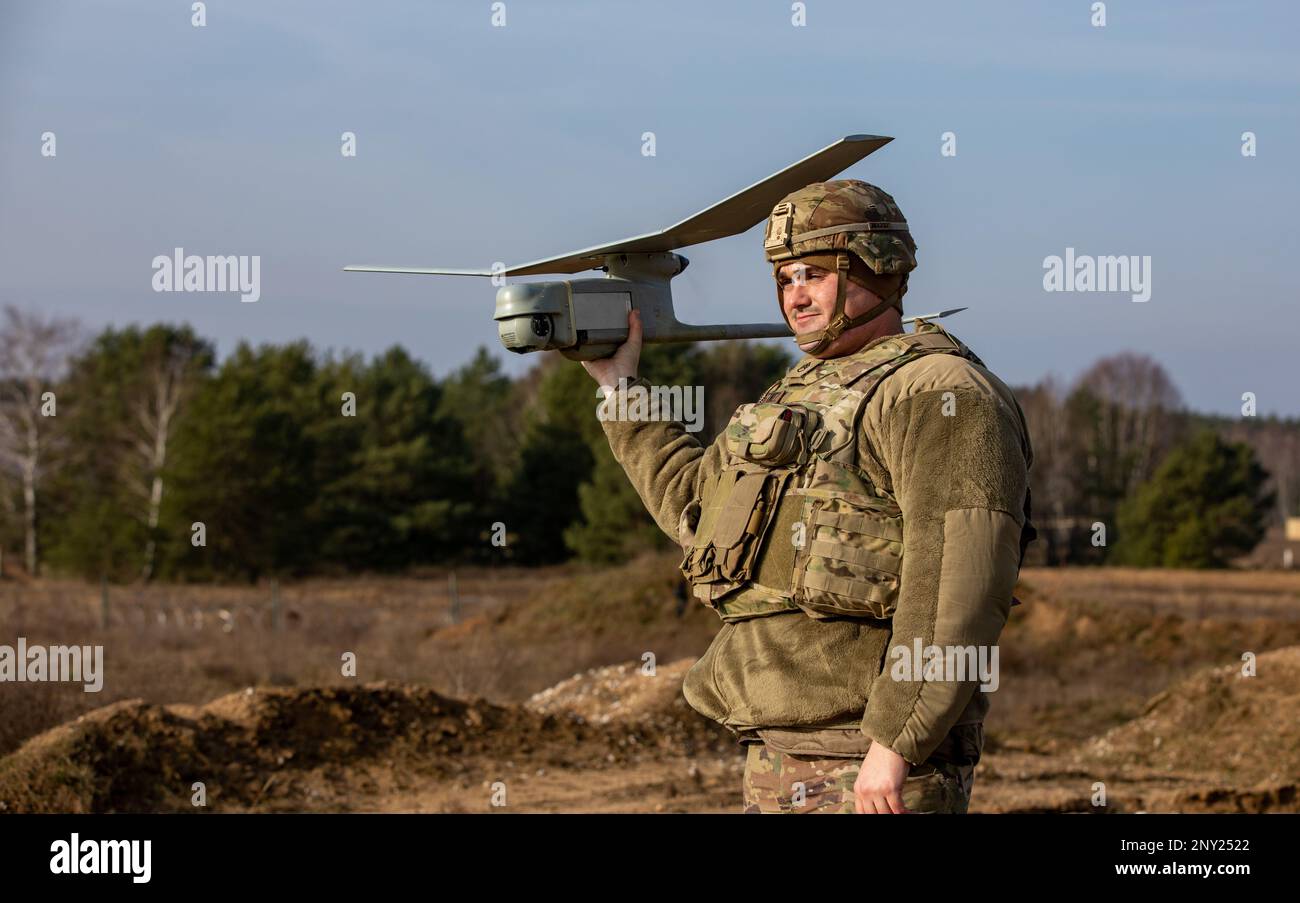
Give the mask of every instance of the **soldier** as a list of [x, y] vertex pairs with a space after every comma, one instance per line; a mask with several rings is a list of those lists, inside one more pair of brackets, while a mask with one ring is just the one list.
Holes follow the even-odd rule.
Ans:
[[[775, 276], [778, 301], [804, 357], [756, 403], [743, 405], [708, 448], [673, 421], [602, 422], [612, 450], [659, 526], [684, 548], [682, 567], [695, 595], [722, 617], [722, 629], [683, 681], [689, 705], [732, 730], [746, 747], [744, 812], [966, 812], [989, 703], [979, 675], [954, 666], [972, 659], [950, 654], [936, 663], [930, 649], [990, 657], [1009, 612], [1025, 546], [1032, 540], [1027, 473], [1032, 454], [1022, 411], [1012, 393], [966, 346], [933, 322], [904, 334], [900, 315], [916, 246], [892, 196], [860, 180], [838, 180], [810, 185], [787, 196], [769, 216], [763, 248]], [[609, 397], [636, 384], [642, 329], [636, 311], [629, 315], [629, 338], [612, 357], [583, 364]]]

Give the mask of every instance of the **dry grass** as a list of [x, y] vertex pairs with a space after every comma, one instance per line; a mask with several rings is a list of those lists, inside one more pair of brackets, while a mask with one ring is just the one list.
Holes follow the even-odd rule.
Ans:
[[[131, 698], [154, 704], [200, 704], [244, 687], [326, 687], [356, 683], [340, 674], [341, 655], [355, 652], [360, 682], [392, 681], [424, 687], [449, 697], [514, 704], [585, 669], [638, 660], [652, 649], [661, 664], [701, 654], [719, 625], [713, 614], [694, 603], [677, 613], [675, 557], [647, 556], [617, 568], [487, 569], [458, 571], [461, 617], [453, 620], [445, 572], [416, 577], [308, 581], [281, 587], [283, 630], [269, 629], [270, 588], [169, 586], [111, 590], [112, 624], [100, 629], [99, 587], [70, 581], [0, 586], [0, 643], [103, 644], [107, 677], [101, 694], [86, 694], [76, 685], [0, 683], [0, 756], [17, 748], [25, 739], [97, 707]], [[1238, 664], [1242, 654], [1300, 645], [1300, 573], [1217, 573], [1095, 569], [1029, 569], [1021, 576], [1020, 598], [1000, 643], [1002, 675], [988, 722], [990, 749], [1064, 752], [1141, 714], [1148, 698], [1202, 668]], [[202, 629], [194, 629], [194, 609], [236, 611], [235, 629], [226, 633], [208, 614]]]
[[[110, 625], [101, 629], [100, 587], [76, 582], [40, 581], [25, 585], [0, 585], [0, 643], [11, 645], [22, 635], [30, 645], [103, 645], [105, 677], [102, 693], [84, 693], [80, 685], [0, 683], [0, 755], [15, 749], [24, 739], [85, 712], [116, 701], [136, 698], [155, 703], [200, 703], [245, 687], [321, 686], [356, 682], [342, 675], [342, 654], [355, 653], [358, 680], [388, 680], [423, 685], [456, 697], [508, 695], [510, 650], [492, 641], [492, 631], [463, 629], [499, 618], [507, 607], [562, 575], [565, 571], [480, 570], [458, 571], [459, 619], [453, 619], [446, 575], [435, 573], [426, 578], [376, 578], [308, 581], [279, 588], [283, 629], [271, 629], [271, 587], [152, 586], [141, 588], [110, 588]], [[227, 631], [217, 612], [231, 612], [234, 628]]]
[[1147, 700], [1173, 683], [1205, 667], [1240, 664], [1243, 652], [1257, 653], [1300, 644], [1300, 573], [1209, 572], [1079, 568], [1075, 569], [1025, 569], [1017, 595], [1026, 603], [1015, 608], [1000, 641], [1002, 687], [995, 695], [987, 724], [993, 747], [1060, 749], [1140, 715]]

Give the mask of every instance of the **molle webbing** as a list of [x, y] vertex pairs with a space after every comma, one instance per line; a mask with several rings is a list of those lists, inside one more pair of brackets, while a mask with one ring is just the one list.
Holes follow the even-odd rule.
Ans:
[[[875, 347], [841, 361], [803, 360], [765, 393], [760, 401], [805, 406], [817, 412], [819, 420], [832, 410], [839, 412], [818, 430], [828, 432], [829, 440], [813, 445], [812, 452], [791, 467], [773, 468], [773, 472], [790, 474], [790, 479], [783, 481], [775, 508], [766, 507], [759, 541], [748, 548], [753, 557], [731, 582], [711, 582], [700, 571], [707, 558], [724, 550], [711, 547], [688, 555], [701, 582], [695, 582], [696, 595], [715, 608], [724, 620], [735, 620], [800, 609], [795, 593], [815, 592], [832, 603], [822, 607], [822, 616], [861, 617], [861, 612], [836, 610], [836, 596], [849, 597], [883, 609], [896, 595], [896, 581], [871, 582], [874, 571], [897, 574], [902, 536], [901, 521], [871, 515], [869, 511], [827, 510], [822, 502], [812, 502], [821, 490], [812, 488], [815, 475], [829, 468], [839, 473], [852, 473], [863, 494], [880, 498], [859, 466], [861, 417], [876, 389], [888, 376], [911, 361], [931, 353], [951, 353], [974, 359], [968, 348], [931, 324], [925, 324], [920, 332], [895, 336]], [[712, 504], [744, 508], [745, 499], [724, 502], [719, 498], [703, 498], [702, 529]], [[829, 566], [814, 571], [800, 564], [801, 556], [813, 556]], [[753, 469], [753, 464], [729, 458], [724, 474], [736, 468]], [[791, 537], [796, 529], [806, 533], [806, 548], [796, 546]], [[735, 509], [727, 520], [737, 521], [744, 513]], [[735, 539], [730, 530], [724, 530], [723, 543]], [[734, 543], [725, 551], [737, 555], [740, 547]], [[802, 588], [795, 587], [795, 573], [801, 574]]]

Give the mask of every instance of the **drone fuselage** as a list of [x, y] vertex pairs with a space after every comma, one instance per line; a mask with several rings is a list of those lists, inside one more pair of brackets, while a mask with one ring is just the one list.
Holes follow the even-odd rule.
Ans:
[[670, 280], [688, 266], [687, 258], [671, 252], [610, 254], [605, 258], [606, 277], [505, 285], [497, 291], [495, 318], [502, 343], [509, 350], [518, 353], [556, 349], [572, 360], [591, 360], [611, 355], [627, 338], [627, 314], [634, 307], [641, 315], [644, 342], [653, 343], [791, 336], [786, 324], [726, 324], [702, 326], [681, 323], [674, 314]]

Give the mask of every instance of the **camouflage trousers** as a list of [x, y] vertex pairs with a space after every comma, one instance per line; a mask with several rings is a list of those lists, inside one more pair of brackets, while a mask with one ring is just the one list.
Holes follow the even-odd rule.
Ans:
[[[743, 813], [748, 814], [794, 813], [855, 814], [854, 784], [863, 758], [821, 757], [779, 752], [760, 742], [749, 744], [743, 779]], [[983, 747], [983, 724], [975, 723], [954, 727], [934, 754], [922, 764], [911, 768], [903, 786], [901, 795], [904, 807], [914, 813], [964, 814], [967, 810], [973, 786], [974, 771]]]

